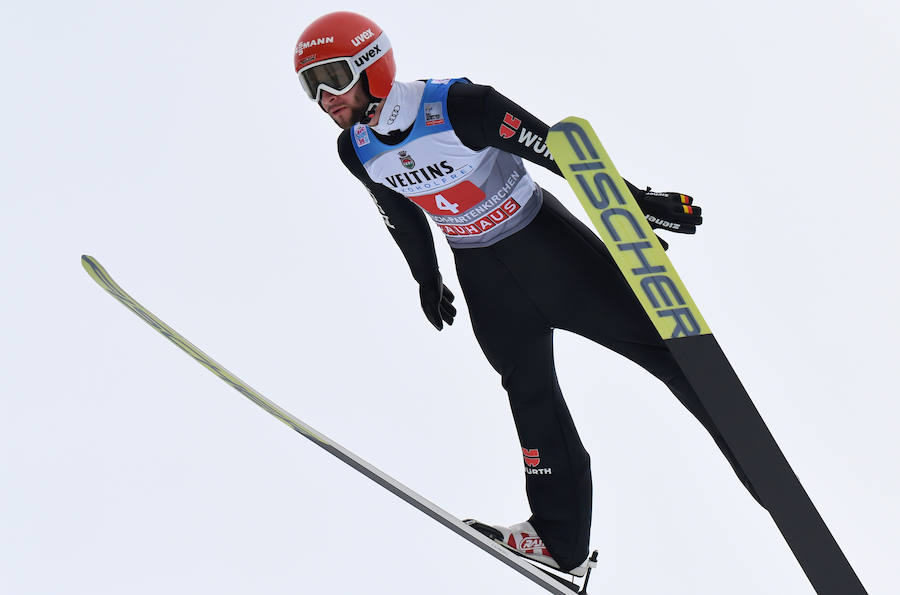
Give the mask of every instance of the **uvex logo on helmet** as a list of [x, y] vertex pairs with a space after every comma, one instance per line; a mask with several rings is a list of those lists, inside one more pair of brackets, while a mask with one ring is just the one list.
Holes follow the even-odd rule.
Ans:
[[373, 44], [368, 50], [354, 58], [354, 64], [361, 69], [365, 69], [367, 63], [371, 61], [381, 54], [381, 49], [377, 44]]
[[351, 41], [354, 47], [358, 47], [366, 41], [370, 39], [373, 39], [377, 36], [373, 33], [370, 27], [363, 32], [356, 36]]

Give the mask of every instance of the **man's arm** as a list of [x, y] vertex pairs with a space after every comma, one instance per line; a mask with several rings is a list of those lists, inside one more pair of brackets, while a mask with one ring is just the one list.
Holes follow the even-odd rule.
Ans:
[[419, 207], [398, 193], [372, 180], [359, 160], [353, 148], [349, 130], [344, 130], [338, 138], [338, 152], [342, 162], [366, 188], [373, 199], [391, 236], [402, 252], [419, 287], [420, 298], [423, 310], [431, 323], [440, 330], [445, 322], [451, 325], [457, 311], [452, 305], [454, 296], [443, 284], [439, 269], [430, 228], [423, 212]]
[[385, 225], [402, 252], [408, 263], [414, 279], [421, 284], [439, 274], [431, 230], [424, 214], [419, 207], [398, 193], [372, 180], [361, 164], [352, 146], [349, 130], [345, 130], [338, 138], [338, 152], [341, 160], [347, 168], [368, 190], [384, 220]]
[[[450, 89], [448, 95], [448, 116], [459, 139], [470, 149], [480, 150], [490, 146], [513, 154], [544, 167], [558, 175], [563, 176], [546, 145], [549, 126], [514, 102], [489, 86], [466, 83], [456, 83]], [[642, 190], [625, 180], [632, 194], [647, 217], [651, 227], [684, 233], [694, 233], [702, 220], [700, 207], [693, 206], [691, 197], [678, 193]]]
[[562, 177], [560, 169], [553, 159], [545, 143], [549, 130], [549, 126], [514, 102], [498, 92], [493, 87], [467, 83], [456, 83], [448, 91], [448, 116], [459, 139], [470, 149], [479, 150], [489, 147], [495, 147], [542, 166]]

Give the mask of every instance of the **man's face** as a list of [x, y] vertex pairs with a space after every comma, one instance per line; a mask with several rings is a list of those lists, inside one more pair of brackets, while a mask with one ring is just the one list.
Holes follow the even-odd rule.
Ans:
[[369, 101], [360, 80], [348, 92], [341, 95], [335, 95], [323, 90], [319, 104], [322, 109], [327, 113], [340, 128], [347, 129], [360, 120], [365, 114]]

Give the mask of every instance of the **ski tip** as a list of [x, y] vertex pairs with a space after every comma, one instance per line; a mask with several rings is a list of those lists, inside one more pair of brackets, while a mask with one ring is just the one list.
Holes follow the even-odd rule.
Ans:
[[91, 256], [82, 253], [81, 258], [81, 264], [85, 270], [90, 271], [95, 265], [99, 264], [96, 259]]
[[564, 131], [569, 127], [566, 125], [572, 124], [576, 124], [583, 128], [586, 127], [591, 127], [587, 120], [576, 116], [570, 116], [560, 121], [556, 124], [551, 127], [550, 131]]
[[93, 257], [89, 255], [81, 255], [81, 263], [85, 271], [94, 279], [99, 281], [101, 276], [104, 277], [108, 277], [108, 274], [100, 263]]

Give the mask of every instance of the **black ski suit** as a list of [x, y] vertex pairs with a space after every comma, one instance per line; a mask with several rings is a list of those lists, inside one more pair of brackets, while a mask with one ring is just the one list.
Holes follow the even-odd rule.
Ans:
[[[539, 188], [544, 201], [536, 217], [520, 231], [487, 247], [453, 250], [458, 275], [477, 340], [491, 365], [497, 370], [508, 396], [525, 461], [526, 490], [532, 513], [530, 521], [561, 568], [570, 569], [582, 563], [588, 554], [592, 501], [591, 461], [580, 439], [557, 382], [553, 356], [553, 330], [558, 328], [574, 332], [627, 357], [661, 380], [710, 433], [746, 487], [752, 489], [715, 427], [599, 238], [569, 212], [548, 192]], [[520, 142], [517, 136], [505, 138], [497, 133], [507, 112], [521, 119], [524, 127], [546, 140], [549, 127], [491, 87], [457, 82], [450, 89], [447, 101], [448, 117], [459, 140], [475, 151], [492, 146], [561, 173], [553, 159]], [[343, 163], [369, 189], [419, 284], [430, 282], [439, 274], [429, 223], [418, 206], [403, 196], [370, 178], [353, 149], [350, 131], [342, 132], [337, 145]], [[392, 145], [405, 139], [405, 133], [377, 137]], [[635, 195], [643, 192], [629, 184]]]

